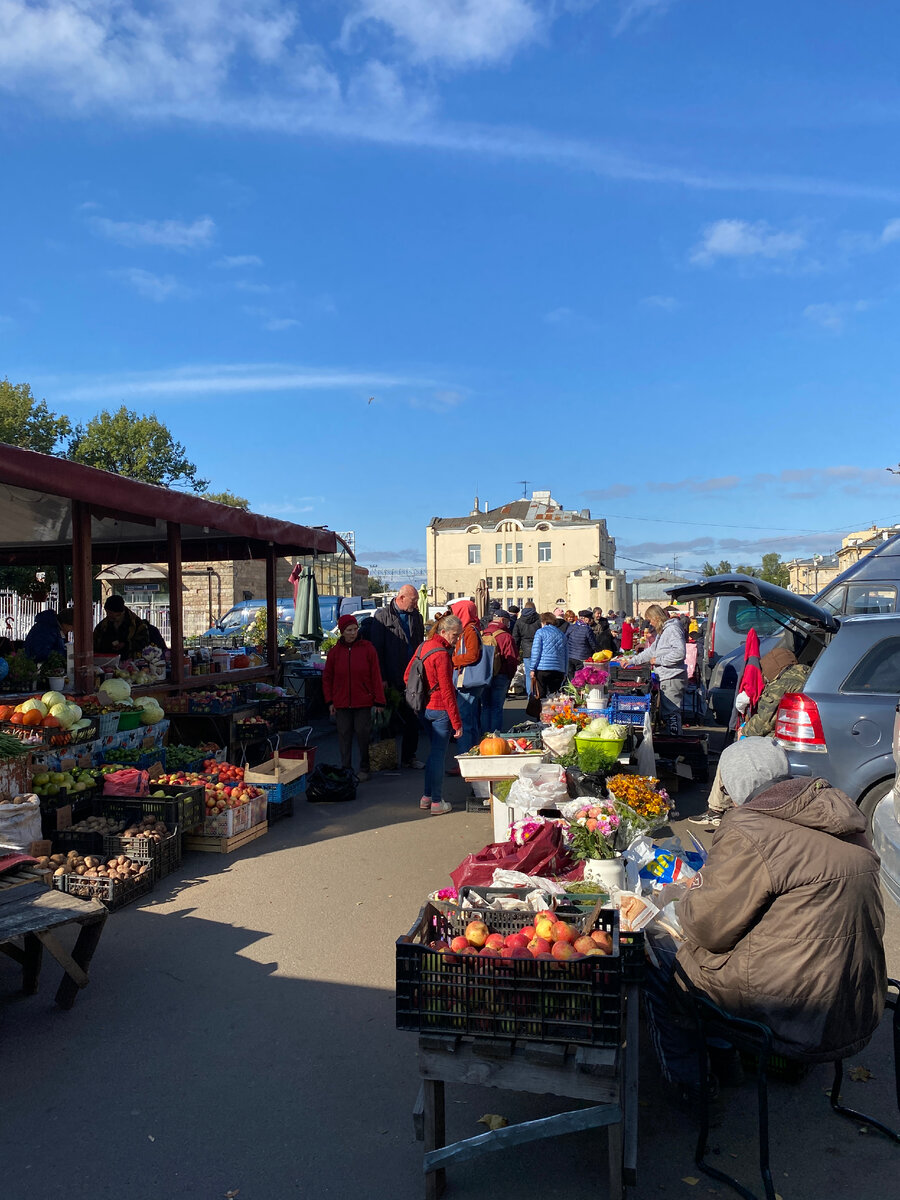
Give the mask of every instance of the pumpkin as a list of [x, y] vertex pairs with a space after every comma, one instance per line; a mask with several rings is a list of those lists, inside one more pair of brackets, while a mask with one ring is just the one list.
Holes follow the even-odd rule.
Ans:
[[503, 737], [486, 737], [481, 742], [479, 746], [479, 754], [482, 756], [494, 756], [507, 754], [509, 751], [509, 744]]
[[231, 660], [231, 668], [236, 670], [250, 667], [250, 661], [248, 656], [240, 653], [239, 655], [233, 656]]

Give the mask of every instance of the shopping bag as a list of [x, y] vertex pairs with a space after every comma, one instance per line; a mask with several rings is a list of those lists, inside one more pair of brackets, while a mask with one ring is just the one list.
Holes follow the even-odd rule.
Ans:
[[307, 801], [315, 803], [324, 802], [343, 802], [355, 800], [358, 778], [352, 770], [325, 764], [318, 766], [309, 778], [306, 794]]
[[540, 689], [536, 679], [532, 682], [532, 690], [526, 705], [526, 714], [533, 720], [539, 720], [541, 714]]
[[507, 799], [507, 804], [519, 808], [524, 808], [534, 812], [546, 808], [554, 808], [568, 799], [565, 771], [559, 765], [538, 763], [525, 763], [511, 787]]
[[564, 873], [572, 868], [572, 860], [561, 831], [557, 825], [545, 823], [536, 835], [520, 847], [513, 841], [490, 844], [477, 853], [468, 855], [450, 875], [458, 892], [465, 886], [491, 886], [495, 869], [515, 870], [528, 875], [545, 875], [552, 876]]

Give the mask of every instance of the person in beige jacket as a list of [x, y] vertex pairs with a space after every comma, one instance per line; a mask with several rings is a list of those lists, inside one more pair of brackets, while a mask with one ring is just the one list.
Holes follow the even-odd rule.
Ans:
[[[791, 1059], [813, 1063], [843, 1059], [865, 1047], [882, 1017], [887, 987], [883, 945], [884, 915], [878, 876], [879, 861], [866, 836], [866, 819], [847, 796], [822, 779], [791, 778], [786, 752], [770, 738], [753, 737], [728, 746], [720, 760], [722, 786], [736, 806], [723, 816], [705, 865], [679, 903], [678, 914], [685, 940], [677, 951], [675, 1007], [683, 1007], [684, 991], [691, 986], [733, 1015], [765, 1022], [772, 1030], [774, 1051]], [[670, 1019], [666, 1009], [651, 997], [648, 1003], [665, 1078], [688, 1087], [698, 1084], [696, 1053], [689, 1029], [671, 1028], [671, 1045], [655, 1018]]]

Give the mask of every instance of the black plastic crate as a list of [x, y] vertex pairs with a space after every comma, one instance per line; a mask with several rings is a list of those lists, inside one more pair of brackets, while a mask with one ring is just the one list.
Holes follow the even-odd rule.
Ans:
[[611, 662], [607, 664], [609, 675], [609, 684], [622, 683], [632, 685], [651, 685], [652, 668], [648, 663], [635, 666], [626, 666]]
[[107, 878], [88, 878], [76, 875], [53, 876], [53, 886], [59, 890], [82, 899], [96, 899], [110, 911], [114, 911], [152, 892], [156, 879], [153, 859], [143, 859], [138, 855], [128, 855], [135, 861], [142, 861], [150, 868], [145, 874], [133, 877], [124, 882]]
[[182, 785], [154, 785], [150, 782], [152, 791], [163, 791], [167, 798], [105, 796], [101, 798], [102, 814], [131, 822], [137, 810], [142, 815], [152, 815], [172, 829], [176, 825], [185, 833], [193, 833], [205, 818], [205, 789], [202, 784]]
[[601, 910], [592, 928], [605, 928], [613, 937], [613, 955], [568, 961], [484, 957], [477, 954], [446, 954], [430, 950], [428, 943], [461, 935], [469, 921], [480, 915], [492, 931], [506, 934], [526, 927], [536, 916], [532, 911], [501, 912], [445, 911], [428, 903], [410, 933], [396, 943], [397, 1029], [472, 1036], [615, 1047], [621, 1038], [624, 986], [630, 979], [630, 952], [620, 936], [617, 910]]
[[259, 714], [269, 722], [279, 731], [288, 731], [296, 729], [303, 723], [303, 703], [298, 697], [285, 697], [283, 698], [259, 699]]
[[694, 779], [706, 783], [709, 778], [708, 738], [704, 735], [694, 735], [686, 734], [676, 737], [664, 734], [654, 734], [654, 748], [658, 757], [674, 762], [680, 758], [691, 768]]
[[270, 826], [275, 822], [286, 817], [292, 817], [294, 814], [294, 800], [293, 795], [291, 795], [277, 803], [268, 802], [266, 806], [266, 817], [267, 821]]
[[152, 859], [155, 867], [155, 876], [158, 880], [173, 872], [182, 862], [182, 841], [180, 829], [177, 825], [164, 839], [158, 840], [153, 838], [136, 836], [106, 835], [103, 840], [103, 855], [107, 859], [123, 854], [134, 859]]
[[55, 852], [64, 853], [75, 850], [82, 854], [103, 855], [104, 851], [104, 835], [100, 833], [89, 832], [68, 828], [63, 830], [57, 829], [51, 833], [51, 839]]

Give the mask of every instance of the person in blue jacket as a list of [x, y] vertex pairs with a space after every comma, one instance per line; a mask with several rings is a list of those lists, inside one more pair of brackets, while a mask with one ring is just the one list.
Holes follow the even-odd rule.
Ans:
[[54, 609], [46, 609], [37, 614], [33, 625], [26, 636], [24, 643], [24, 653], [37, 663], [44, 663], [53, 652], [64, 656], [66, 652], [66, 643], [58, 612]]
[[531, 670], [532, 684], [537, 683], [540, 697], [545, 697], [557, 691], [565, 679], [568, 665], [568, 644], [565, 635], [556, 624], [557, 618], [552, 612], [545, 612], [540, 616], [541, 626], [534, 638], [531, 654]]

